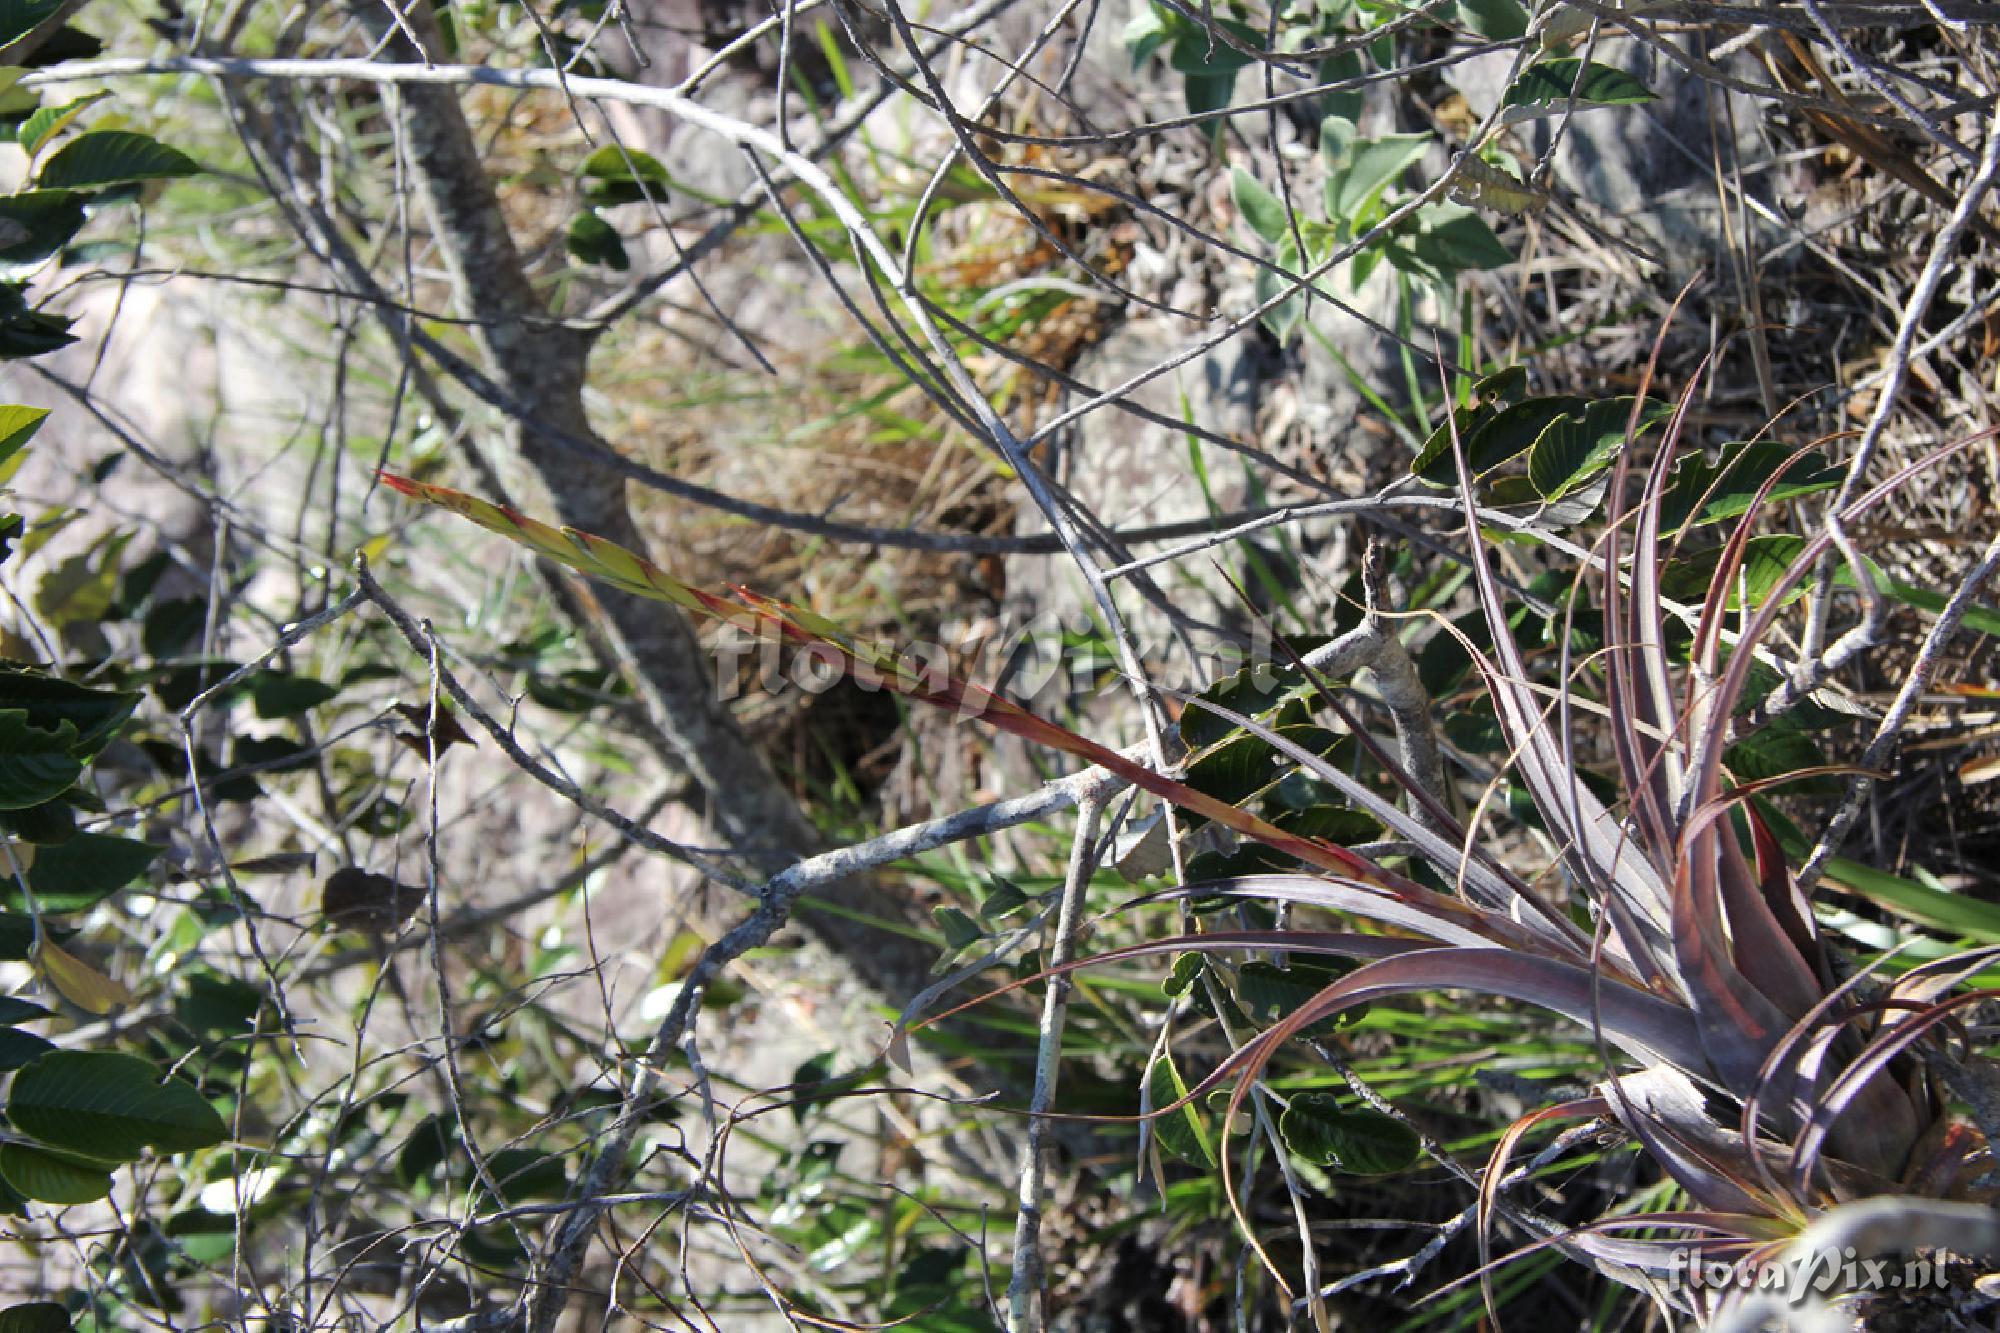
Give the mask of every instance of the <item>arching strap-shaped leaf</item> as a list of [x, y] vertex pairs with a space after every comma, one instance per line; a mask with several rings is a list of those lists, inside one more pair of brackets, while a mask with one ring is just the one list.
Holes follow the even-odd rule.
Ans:
[[1290, 833], [1032, 713], [968, 681], [923, 671], [855, 638], [816, 613], [738, 588], [736, 602], [692, 587], [634, 553], [601, 538], [571, 529], [552, 526], [466, 493], [385, 473], [382, 482], [400, 493], [450, 511], [556, 561], [633, 594], [663, 601], [757, 631], [770, 631], [798, 644], [823, 644], [839, 653], [842, 668], [859, 677], [877, 679], [899, 694], [983, 722], [1033, 743], [1068, 753], [1107, 770], [1135, 786], [1315, 867], [1393, 889], [1402, 881], [1364, 857], [1327, 841]]
[[[1481, 857], [1465, 855], [1461, 847], [1443, 838], [1436, 830], [1271, 726], [1210, 699], [1190, 696], [1189, 703], [1217, 715], [1279, 751], [1308, 772], [1335, 787], [1341, 794], [1393, 831], [1399, 837], [1412, 842], [1442, 876], [1460, 878], [1469, 890], [1466, 896], [1490, 921], [1507, 923], [1509, 934], [1531, 938], [1537, 950], [1553, 947], [1580, 958], [1586, 950], [1571, 925], [1547, 905], [1518, 889], [1515, 883]], [[1399, 898], [1412, 898], [1424, 893], [1414, 882], [1399, 877], [1392, 887]], [[1515, 907], [1524, 909], [1520, 923], [1504, 914]]]
[[1279, 1042], [1354, 1005], [1403, 994], [1459, 989], [1520, 1001], [1567, 1018], [1603, 1035], [1605, 1041], [1648, 1065], [1664, 1062], [1677, 1068], [1701, 1072], [1708, 1063], [1689, 1011], [1663, 998], [1605, 978], [1586, 966], [1501, 948], [1448, 948], [1425, 949], [1387, 958], [1362, 966], [1333, 984], [1243, 1050]]

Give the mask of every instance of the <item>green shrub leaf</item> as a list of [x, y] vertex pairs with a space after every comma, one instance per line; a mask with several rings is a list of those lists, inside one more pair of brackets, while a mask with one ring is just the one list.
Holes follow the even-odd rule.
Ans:
[[58, 252], [74, 238], [88, 220], [83, 196], [69, 190], [27, 190], [0, 198], [0, 230], [6, 234], [0, 245], [0, 265], [11, 266], [18, 277]]
[[1522, 109], [1510, 112], [1510, 119], [1528, 118], [1560, 110], [1573, 100], [1580, 105], [1633, 105], [1655, 100], [1655, 95], [1634, 77], [1612, 67], [1571, 57], [1544, 61], [1528, 69], [1509, 87], [1502, 100], [1503, 107]]
[[933, 908], [933, 917], [943, 933], [946, 949], [956, 951], [965, 948], [983, 938], [986, 932], [972, 917], [961, 909], [949, 905]]
[[1241, 166], [1232, 170], [1232, 195], [1236, 208], [1251, 231], [1268, 244], [1275, 245], [1290, 233], [1290, 223], [1284, 203]]
[[[1217, 1162], [1212, 1135], [1197, 1103], [1191, 1101], [1179, 1109], [1151, 1120], [1152, 1132], [1163, 1150], [1185, 1161], [1212, 1168]], [[1163, 1053], [1151, 1068], [1148, 1080], [1149, 1104], [1154, 1111], [1172, 1105], [1187, 1095], [1188, 1088], [1174, 1064], [1170, 1053]]]
[[[1364, 141], [1351, 141], [1340, 150], [1338, 162], [1331, 162], [1325, 189], [1326, 214], [1329, 220], [1345, 220], [1355, 225], [1372, 211], [1386, 190], [1420, 158], [1433, 141], [1429, 134], [1397, 134]], [[1322, 135], [1323, 153], [1334, 140]]]
[[1819, 451], [1806, 452], [1787, 468], [1785, 464], [1793, 449], [1769, 440], [1726, 445], [1715, 463], [1694, 452], [1683, 457], [1676, 465], [1661, 500], [1661, 531], [1673, 534], [1688, 526], [1702, 526], [1742, 515], [1764, 483], [1782, 470], [1782, 475], [1766, 498], [1770, 504], [1839, 486], [1845, 470], [1833, 464]]
[[83, 773], [83, 764], [71, 754], [79, 742], [75, 727], [65, 719], [53, 731], [31, 724], [28, 712], [18, 709], [0, 709], [0, 809], [20, 809], [39, 805], [67, 791]]
[[98, 130], [77, 136], [52, 155], [36, 176], [40, 189], [93, 189], [148, 180], [177, 178], [197, 174], [203, 169], [189, 156], [142, 133], [118, 130]]
[[1473, 208], [1460, 204], [1444, 203], [1427, 206], [1420, 213], [1420, 229], [1410, 243], [1411, 250], [1418, 258], [1448, 277], [1469, 270], [1486, 270], [1502, 267], [1514, 261], [1514, 256]]
[[32, 439], [49, 413], [48, 409], [14, 405], [0, 405], [0, 469], [6, 466]]
[[90, 106], [110, 95], [108, 91], [101, 90], [59, 106], [39, 108], [22, 123], [16, 134], [16, 141], [32, 159], [57, 135], [74, 122], [79, 115]]
[[0, 1147], [0, 1175], [16, 1190], [30, 1199], [66, 1206], [93, 1202], [108, 1196], [111, 1188], [110, 1164], [46, 1150], [22, 1143], [8, 1143]]
[[45, 1038], [10, 1027], [0, 1028], [0, 1073], [18, 1069], [56, 1048], [54, 1044]]
[[339, 687], [313, 678], [280, 671], [260, 671], [250, 678], [249, 689], [255, 712], [260, 719], [273, 720], [301, 715], [338, 696]]
[[35, 1061], [15, 1076], [6, 1107], [13, 1126], [52, 1147], [108, 1161], [135, 1160], [149, 1147], [165, 1152], [193, 1151], [224, 1141], [229, 1131], [219, 1115], [192, 1085], [176, 1078], [161, 1079], [153, 1064], [136, 1056], [106, 1052], [58, 1051]]
[[[1458, 428], [1468, 466], [1476, 477], [1531, 448], [1550, 425], [1564, 417], [1586, 411], [1587, 401], [1570, 395], [1527, 399], [1495, 410], [1476, 409], [1469, 429], [1461, 413]], [[1412, 465], [1412, 472], [1427, 483], [1440, 486], [1455, 485], [1456, 467], [1450, 430], [1442, 424], [1433, 433]]]
[[[109, 834], [80, 833], [58, 844], [39, 848], [27, 877], [40, 912], [60, 915], [84, 911], [132, 883], [160, 856], [162, 848], [138, 840]], [[24, 911], [29, 907], [16, 884], [0, 887], [0, 900], [9, 910]]]
[[75, 726], [77, 758], [87, 760], [95, 756], [123, 726], [139, 702], [140, 695], [86, 687], [37, 670], [0, 666], [0, 709], [26, 710], [35, 726], [52, 730], [65, 721]]
[[610, 207], [665, 197], [670, 188], [671, 178], [665, 166], [649, 154], [608, 144], [589, 155], [579, 169], [585, 201], [596, 207]]
[[62, 0], [0, 0], [0, 46], [12, 44], [62, 8]]
[[68, 1333], [73, 1324], [66, 1307], [54, 1302], [40, 1301], [11, 1306], [0, 1311], [0, 1333]]
[[1185, 105], [1191, 115], [1202, 115], [1226, 110], [1233, 99], [1238, 66], [1218, 73], [1186, 73], [1183, 80]]
[[1344, 1111], [1332, 1094], [1314, 1093], [1295, 1096], [1280, 1118], [1280, 1133], [1290, 1151], [1314, 1164], [1354, 1174], [1381, 1175], [1405, 1170], [1417, 1160], [1421, 1149], [1416, 1133], [1400, 1123], [1373, 1111]]
[[569, 254], [580, 262], [601, 265], [622, 273], [630, 269], [630, 259], [622, 238], [616, 229], [593, 209], [578, 214], [571, 222], [565, 234], [565, 245]]
[[[1539, 495], [1551, 502], [1570, 494], [1608, 466], [1623, 445], [1634, 401], [1630, 396], [1590, 402], [1581, 413], [1563, 417], [1550, 424], [1536, 440], [1530, 452], [1527, 472]], [[1642, 434], [1670, 410], [1664, 403], [1648, 404], [1640, 415], [1638, 431]]]
[[[1245, 1013], [1266, 1028], [1293, 1013], [1352, 969], [1320, 957], [1296, 957], [1284, 968], [1262, 961], [1245, 962], [1237, 971], [1236, 996]], [[1335, 1018], [1316, 1023], [1302, 1030], [1302, 1035], [1317, 1036], [1328, 1034], [1343, 1023], [1353, 1021], [1363, 1011], [1358, 1007]]]
[[487, 1161], [487, 1171], [505, 1204], [516, 1205], [539, 1199], [562, 1198], [568, 1187], [568, 1177], [562, 1158], [526, 1146], [498, 1150]]

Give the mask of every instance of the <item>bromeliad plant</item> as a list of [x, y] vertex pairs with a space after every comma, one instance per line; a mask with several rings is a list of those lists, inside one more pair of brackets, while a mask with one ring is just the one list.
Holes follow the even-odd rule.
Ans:
[[[1309, 904], [1363, 923], [1366, 931], [1222, 931], [1154, 942], [1102, 957], [1250, 949], [1345, 956], [1361, 963], [1238, 1050], [1167, 1113], [1234, 1077], [1230, 1116], [1280, 1047], [1315, 1026], [1378, 998], [1449, 989], [1478, 991], [1540, 1007], [1586, 1026], [1598, 1039], [1603, 1074], [1591, 1096], [1534, 1111], [1500, 1137], [1481, 1210], [1524, 1136], [1552, 1122], [1592, 1118], [1620, 1124], [1686, 1196], [1681, 1210], [1610, 1218], [1559, 1239], [1563, 1247], [1642, 1289], [1695, 1254], [1735, 1258], [1778, 1249], [1828, 1210], [1855, 1199], [1987, 1200], [1990, 1153], [1981, 1132], [1953, 1115], [1937, 1074], [1956, 1015], [1993, 992], [1964, 987], [1997, 950], [1948, 955], [1892, 975], [1881, 959], [1856, 967], [1841, 961], [1793, 878], [1756, 798], [1779, 780], [1731, 773], [1734, 735], [1763, 641], [1793, 588], [1833, 546], [1828, 533], [1803, 542], [1787, 566], [1751, 596], [1741, 578], [1760, 510], [1799, 475], [1789, 462], [1769, 468], [1713, 562], [1698, 611], [1671, 607], [1662, 585], [1674, 549], [1695, 525], [1662, 523], [1678, 478], [1674, 460], [1689, 397], [1678, 403], [1639, 490], [1632, 441], [1651, 417], [1640, 394], [1607, 487], [1609, 531], [1602, 558], [1601, 703], [1580, 680], [1553, 691], [1533, 684], [1487, 551], [1455, 417], [1448, 423], [1469, 522], [1472, 578], [1490, 649], [1460, 634], [1537, 818], [1560, 850], [1560, 897], [1528, 882], [1481, 846], [1477, 834], [1374, 744], [1329, 687], [1300, 664], [1293, 698], [1256, 703], [1266, 721], [1211, 694], [1195, 703], [1231, 726], [1231, 736], [1191, 760], [1252, 735], [1413, 848], [1430, 870], [1399, 873], [1300, 824], [1289, 828], [1140, 764], [967, 683], [912, 670], [811, 613], [739, 589], [735, 601], [691, 588], [630, 552], [460, 493], [391, 476], [385, 482], [619, 587], [798, 642], [821, 644], [897, 691], [1075, 755], [1310, 868], [1181, 887], [1184, 894]], [[1298, 694], [1319, 696], [1410, 798], [1409, 809], [1325, 754], [1297, 723]], [[1578, 717], [1598, 715], [1616, 758], [1621, 815], [1580, 779]], [[1917, 464], [1872, 489], [1837, 516], [1849, 524], [1915, 473]], [[1682, 657], [1671, 649], [1670, 610], [1692, 622]], [[1697, 1292], [1660, 1295], [1700, 1314]]]

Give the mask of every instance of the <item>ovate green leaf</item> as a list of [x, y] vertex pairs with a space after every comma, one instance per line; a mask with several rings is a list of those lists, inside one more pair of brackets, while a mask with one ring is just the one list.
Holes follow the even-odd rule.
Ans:
[[1529, 118], [1561, 110], [1573, 100], [1580, 105], [1631, 105], [1654, 100], [1656, 96], [1638, 80], [1620, 70], [1593, 62], [1587, 64], [1577, 57], [1546, 60], [1525, 71], [1507, 91], [1502, 100], [1503, 107], [1510, 108], [1509, 119]]
[[648, 198], [663, 199], [671, 186], [670, 176], [663, 164], [649, 154], [608, 144], [590, 155], [580, 167], [585, 201], [596, 207], [608, 207], [643, 201]]
[[30, 442], [49, 413], [49, 409], [15, 405], [0, 405], [0, 467], [2, 467]]
[[1232, 170], [1232, 195], [1236, 207], [1249, 229], [1267, 244], [1275, 245], [1291, 231], [1284, 203], [1241, 166]]
[[48, 159], [36, 177], [40, 189], [90, 189], [149, 180], [183, 177], [197, 174], [203, 169], [184, 153], [144, 134], [119, 130], [90, 131], [71, 140]]
[[70, 190], [24, 190], [0, 199], [0, 229], [5, 229], [5, 240], [0, 242], [0, 262], [21, 277], [67, 245], [88, 221], [83, 197]]
[[14, 1077], [6, 1109], [12, 1125], [50, 1147], [103, 1160], [135, 1160], [149, 1147], [165, 1152], [193, 1151], [224, 1141], [229, 1131], [218, 1114], [193, 1086], [177, 1078], [163, 1078], [150, 1062], [130, 1054], [59, 1050], [29, 1065]]
[[1845, 473], [1818, 450], [1806, 452], [1787, 466], [1794, 449], [1769, 440], [1726, 445], [1715, 463], [1695, 452], [1677, 462], [1661, 500], [1660, 528], [1664, 533], [1674, 533], [1689, 525], [1700, 526], [1742, 515], [1766, 480], [1783, 471], [1766, 499], [1769, 504], [1837, 487]]
[[[1527, 474], [1542, 498], [1553, 501], [1573, 492], [1609, 465], [1624, 442], [1634, 400], [1630, 396], [1592, 402], [1579, 414], [1565, 416], [1550, 424], [1531, 448]], [[1666, 405], [1654, 403], [1641, 412], [1638, 428], [1640, 435], [1669, 410]]]
[[0, 1333], [70, 1333], [72, 1323], [66, 1307], [54, 1302], [40, 1301], [14, 1305], [0, 1311]]
[[73, 724], [63, 720], [54, 731], [33, 725], [26, 710], [0, 708], [0, 809], [21, 809], [39, 805], [67, 791], [83, 773], [83, 764], [71, 754], [79, 740]]
[[[1197, 1108], [1198, 1103], [1191, 1101], [1176, 1110], [1156, 1117], [1151, 1123], [1154, 1135], [1164, 1150], [1183, 1160], [1212, 1168], [1217, 1162], [1212, 1136], [1205, 1118]], [[1148, 1080], [1149, 1100], [1154, 1112], [1174, 1104], [1187, 1095], [1188, 1089], [1168, 1052], [1153, 1064]]]
[[1344, 1111], [1331, 1094], [1313, 1093], [1295, 1096], [1280, 1119], [1280, 1133], [1290, 1151], [1312, 1163], [1355, 1174], [1389, 1174], [1406, 1169], [1416, 1161], [1422, 1148], [1415, 1133], [1400, 1123], [1374, 1111]]
[[[83, 911], [122, 889], [142, 875], [163, 850], [159, 847], [124, 836], [82, 832], [58, 844], [40, 848], [27, 876], [40, 911], [58, 915]], [[28, 910], [17, 885], [0, 885], [0, 901], [10, 910]]]
[[107, 1197], [111, 1188], [110, 1166], [104, 1163], [50, 1151], [22, 1143], [8, 1143], [0, 1147], [0, 1173], [12, 1187], [30, 1199], [65, 1206], [92, 1202]]
[[565, 235], [565, 246], [569, 253], [580, 262], [601, 265], [621, 273], [631, 268], [629, 256], [619, 231], [593, 209], [578, 214], [572, 221]]
[[43, 107], [34, 112], [17, 130], [16, 141], [31, 158], [73, 122], [88, 107], [109, 96], [108, 91], [101, 90], [57, 107]]
[[1465, 271], [1500, 268], [1512, 262], [1514, 257], [1476, 210], [1461, 204], [1441, 203], [1428, 206], [1419, 213], [1419, 230], [1409, 244], [1418, 257], [1448, 278]]
[[[1338, 162], [1331, 164], [1325, 190], [1327, 219], [1355, 223], [1370, 213], [1388, 187], [1422, 156], [1433, 140], [1428, 134], [1400, 134], [1349, 143]], [[1322, 147], [1329, 141], [1323, 136]]]
[[66, 721], [74, 726], [77, 736], [75, 744], [80, 758], [92, 758], [124, 726], [139, 702], [138, 694], [91, 688], [30, 668], [0, 666], [0, 709], [25, 709], [34, 725], [51, 730]]
[[38, 1035], [9, 1027], [0, 1027], [0, 1072], [11, 1071], [22, 1067], [54, 1049], [54, 1043]]
[[[1529, 449], [1550, 425], [1565, 416], [1580, 413], [1588, 406], [1584, 399], [1570, 395], [1527, 399], [1496, 410], [1476, 409], [1469, 428], [1461, 411], [1457, 428], [1468, 466], [1476, 477]], [[1435, 430], [1412, 465], [1412, 471], [1424, 482], [1440, 486], [1455, 485], [1456, 465], [1450, 428], [1442, 425]]]
[[339, 692], [338, 687], [311, 677], [280, 671], [266, 670], [254, 674], [249, 681], [249, 690], [257, 717], [268, 720], [298, 716], [336, 697]]
[[959, 908], [947, 905], [933, 908], [933, 916], [944, 936], [946, 947], [952, 951], [962, 949], [985, 937], [985, 931], [972, 917]]

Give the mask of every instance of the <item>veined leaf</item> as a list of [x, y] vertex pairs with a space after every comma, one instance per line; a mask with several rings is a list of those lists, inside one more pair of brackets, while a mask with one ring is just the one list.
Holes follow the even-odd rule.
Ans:
[[[1295, 960], [1284, 969], [1265, 961], [1246, 962], [1237, 969], [1235, 993], [1238, 1002], [1249, 1016], [1260, 1024], [1269, 1024], [1281, 1019], [1300, 1008], [1351, 968], [1316, 959], [1311, 961]], [[1326, 1023], [1307, 1030], [1309, 1035], [1324, 1035], [1332, 1031], [1336, 1024]], [[1351, 1023], [1359, 1017], [1359, 1010], [1341, 1014], [1341, 1021]]]
[[91, 189], [157, 179], [178, 178], [197, 174], [203, 169], [189, 156], [142, 133], [119, 130], [102, 130], [85, 133], [65, 144], [43, 164], [36, 178], [37, 187], [44, 190]]
[[1541, 211], [1547, 205], [1547, 197], [1507, 172], [1478, 157], [1469, 154], [1458, 162], [1451, 193], [1452, 197], [1463, 203], [1484, 207], [1509, 216], [1517, 216]]
[[1390, 1174], [1409, 1168], [1421, 1155], [1421, 1144], [1416, 1134], [1403, 1124], [1377, 1112], [1342, 1110], [1333, 1094], [1309, 1093], [1294, 1096], [1280, 1118], [1279, 1132], [1289, 1151], [1316, 1165], [1332, 1167], [1347, 1173], [1373, 1175]]
[[44, 936], [36, 947], [31, 962], [38, 972], [55, 990], [72, 1003], [92, 1014], [102, 1016], [129, 1005], [134, 997], [129, 989], [119, 982], [78, 959]]
[[1562, 110], [1572, 101], [1582, 105], [1630, 105], [1655, 100], [1655, 95], [1638, 80], [1616, 68], [1571, 57], [1541, 61], [1524, 72], [1506, 92], [1501, 102], [1510, 120], [1528, 119]]
[[[1580, 414], [1565, 416], [1551, 423], [1532, 445], [1528, 462], [1528, 475], [1540, 495], [1550, 502], [1571, 494], [1608, 466], [1624, 443], [1634, 401], [1630, 396], [1591, 402]], [[1637, 429], [1640, 435], [1672, 410], [1666, 403], [1651, 403], [1641, 413]]]
[[0, 468], [4, 466], [30, 442], [49, 413], [49, 409], [37, 408], [18, 405], [0, 405]]
[[[1772, 534], [1750, 538], [1745, 547], [1741, 565], [1728, 593], [1727, 610], [1740, 610], [1746, 598], [1751, 607], [1760, 607], [1771, 597], [1786, 572], [1806, 548], [1807, 538], [1793, 534]], [[1669, 566], [1661, 581], [1662, 591], [1671, 597], [1694, 601], [1701, 601], [1720, 563], [1720, 547], [1684, 558]], [[1880, 593], [1895, 599], [1899, 587], [1872, 560], [1868, 560], [1872, 579]], [[1842, 564], [1835, 576], [1836, 585], [1854, 589], [1858, 584], [1852, 569]], [[1806, 594], [1809, 581], [1801, 580], [1784, 592], [1782, 604], [1788, 604]]]
[[[1467, 464], [1476, 477], [1531, 448], [1547, 428], [1564, 417], [1584, 412], [1589, 404], [1582, 398], [1565, 395], [1527, 399], [1495, 410], [1477, 408], [1469, 431], [1461, 419], [1459, 426]], [[1450, 422], [1436, 429], [1412, 465], [1412, 472], [1426, 483], [1441, 486], [1454, 485], [1454, 458]]]
[[124, 725], [138, 704], [140, 695], [88, 687], [30, 668], [0, 665], [0, 709], [24, 710], [36, 726], [50, 730], [67, 721], [76, 731], [75, 751], [80, 760], [94, 757]]
[[177, 1078], [162, 1079], [150, 1061], [128, 1054], [61, 1050], [43, 1057], [15, 1075], [6, 1109], [12, 1125], [50, 1147], [107, 1161], [137, 1160], [148, 1146], [166, 1152], [192, 1151], [219, 1143], [228, 1137], [227, 1126], [193, 1086]]
[[1660, 528], [1665, 533], [1674, 534], [1689, 526], [1700, 526], [1740, 516], [1767, 480], [1784, 469], [1766, 499], [1770, 504], [1837, 487], [1845, 473], [1818, 451], [1807, 452], [1786, 466], [1794, 451], [1771, 440], [1725, 446], [1719, 459], [1714, 464], [1697, 454], [1686, 455], [1676, 466], [1660, 501]]
[[52, 730], [33, 725], [26, 710], [0, 708], [0, 809], [14, 810], [38, 806], [68, 790], [83, 773], [83, 764], [73, 754], [79, 740], [74, 726], [64, 719]]
[[[39, 911], [58, 915], [83, 911], [131, 884], [161, 855], [161, 847], [121, 836], [80, 832], [64, 841], [40, 848], [27, 876]], [[16, 885], [0, 885], [0, 904], [9, 910], [24, 911], [28, 908]]]
[[16, 132], [16, 141], [31, 159], [39, 154], [42, 148], [71, 124], [87, 108], [110, 95], [108, 91], [101, 90], [57, 107], [42, 107], [27, 118]]
[[30, 1199], [63, 1206], [89, 1203], [107, 1197], [111, 1187], [110, 1166], [104, 1163], [51, 1151], [24, 1143], [11, 1142], [0, 1147], [0, 1173], [12, 1187]]

